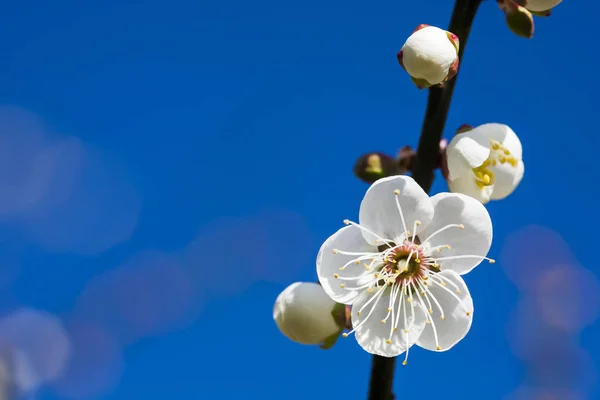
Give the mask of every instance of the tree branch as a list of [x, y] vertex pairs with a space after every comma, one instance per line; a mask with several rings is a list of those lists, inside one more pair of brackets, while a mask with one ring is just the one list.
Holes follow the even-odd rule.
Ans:
[[[430, 87], [428, 101], [412, 175], [426, 192], [430, 191], [434, 178], [434, 171], [437, 166], [436, 159], [439, 149], [439, 145], [445, 125], [455, 85], [460, 72], [460, 68], [457, 76], [446, 83], [441, 87]], [[482, 0], [457, 0], [455, 4], [448, 30], [458, 36], [460, 41], [459, 60], [463, 63], [463, 56], [469, 34], [478, 8]]]
[[[441, 87], [436, 86], [429, 89], [429, 96], [412, 175], [415, 180], [428, 193], [434, 181], [434, 171], [438, 165], [437, 160], [439, 149], [439, 145], [445, 125], [455, 84], [460, 72], [459, 67], [459, 74]], [[373, 356], [368, 400], [393, 400], [394, 396], [392, 391], [395, 366], [396, 359], [377, 356]], [[458, 36], [460, 41], [459, 60], [463, 63], [463, 56], [469, 34], [477, 11], [482, 0], [456, 0], [450, 22], [448, 30]]]

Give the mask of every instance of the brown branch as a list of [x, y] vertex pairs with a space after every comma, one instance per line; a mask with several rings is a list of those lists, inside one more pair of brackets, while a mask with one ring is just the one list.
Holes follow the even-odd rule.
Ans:
[[[412, 170], [412, 176], [426, 192], [429, 192], [434, 180], [434, 172], [439, 163], [439, 147], [457, 78], [457, 76], [440, 87], [436, 86], [429, 89], [429, 96], [424, 120], [416, 156]], [[368, 400], [393, 400], [393, 382], [396, 359], [377, 356], [373, 356]], [[456, 0], [450, 22], [448, 30], [458, 36], [460, 40], [459, 58], [461, 63], [469, 34], [478, 8], [483, 0]]]

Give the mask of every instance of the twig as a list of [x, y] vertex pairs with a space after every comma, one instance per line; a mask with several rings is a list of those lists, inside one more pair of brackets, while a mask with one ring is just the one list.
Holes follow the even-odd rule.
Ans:
[[[434, 181], [434, 172], [438, 164], [439, 146], [445, 125], [455, 85], [458, 75], [441, 86], [442, 87], [430, 87], [426, 111], [412, 174], [417, 183], [428, 193]], [[368, 400], [393, 400], [394, 396], [392, 391], [395, 366], [396, 359], [377, 356], [373, 356]], [[476, 13], [482, 0], [456, 0], [450, 22], [448, 30], [458, 36], [460, 40], [459, 59], [463, 63], [463, 54]]]

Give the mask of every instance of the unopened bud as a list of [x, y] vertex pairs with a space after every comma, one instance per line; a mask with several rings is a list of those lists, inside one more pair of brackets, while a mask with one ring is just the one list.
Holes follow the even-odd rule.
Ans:
[[297, 282], [287, 287], [277, 298], [273, 312], [273, 317], [279, 329], [286, 337], [298, 343], [312, 345], [324, 343], [323, 347], [331, 347], [344, 328], [344, 317], [341, 322], [336, 314], [345, 313], [345, 307], [335, 302], [327, 295], [319, 284], [307, 282]]
[[533, 37], [534, 29], [534, 23], [532, 13], [524, 7], [519, 5], [512, 0], [498, 0], [499, 7], [504, 11], [507, 25], [511, 31], [518, 36], [530, 39]]
[[420, 89], [425, 88], [442, 83], [453, 77], [457, 74], [459, 62], [458, 56], [459, 46], [459, 38], [454, 34], [436, 27], [423, 24], [418, 26], [402, 47], [397, 56], [400, 65], [407, 71], [415, 85]]
[[372, 183], [383, 177], [398, 175], [404, 172], [400, 166], [397, 160], [390, 156], [380, 152], [366, 153], [359, 157], [355, 164], [353, 169], [354, 173], [358, 178], [367, 183]]

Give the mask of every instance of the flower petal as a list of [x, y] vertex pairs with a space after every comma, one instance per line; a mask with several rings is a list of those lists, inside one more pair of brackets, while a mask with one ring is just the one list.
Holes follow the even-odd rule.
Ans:
[[[450, 245], [450, 250], [445, 249], [439, 253], [434, 251], [432, 255], [442, 270], [452, 270], [462, 275], [470, 271], [482, 261], [483, 257], [487, 255], [492, 243], [492, 224], [490, 216], [485, 207], [478, 201], [466, 195], [454, 193], [439, 193], [431, 198], [435, 211], [434, 219], [431, 223], [419, 237], [424, 244], [424, 248]], [[462, 224], [465, 228], [451, 227], [437, 233], [435, 232], [451, 224]], [[470, 257], [444, 260], [444, 258], [453, 256], [468, 256]]]
[[[352, 324], [356, 329], [355, 333], [357, 341], [362, 348], [369, 353], [387, 357], [394, 357], [404, 352], [416, 342], [425, 327], [426, 316], [423, 311], [414, 301], [410, 303], [406, 302], [406, 296], [402, 297], [406, 308], [399, 302], [401, 296], [397, 296], [391, 308], [394, 314], [394, 325], [392, 325], [392, 318], [390, 314], [385, 324], [381, 322], [389, 315], [387, 310], [390, 305], [390, 298], [391, 290], [388, 286], [383, 294], [376, 291], [370, 293], [365, 291], [357, 298], [352, 308]], [[372, 300], [373, 296], [380, 295], [378, 299]], [[388, 345], [387, 340], [392, 341]], [[398, 329], [393, 331], [394, 326]], [[397, 325], [395, 319], [399, 320]], [[403, 310], [406, 309], [406, 316]]]
[[464, 194], [473, 198], [484, 204], [488, 203], [494, 190], [494, 184], [487, 185], [482, 188], [476, 184], [476, 177], [472, 170], [470, 170], [465, 174], [453, 180], [447, 181], [450, 192]]
[[515, 168], [507, 163], [492, 167], [494, 173], [495, 185], [491, 198], [491, 199], [496, 200], [504, 199], [514, 191], [521, 181], [524, 173], [524, 163], [519, 160]]
[[510, 152], [512, 156], [519, 160], [522, 159], [522, 146], [518, 137], [510, 127], [504, 124], [496, 123], [487, 123], [476, 127], [476, 128], [471, 131], [490, 139], [502, 143]]
[[458, 134], [451, 141], [448, 145], [446, 152], [448, 167], [449, 179], [453, 180], [473, 168], [481, 166], [490, 155], [490, 140], [475, 129]]
[[[362, 283], [361, 279], [368, 273], [364, 267], [362, 262], [358, 265], [352, 261], [359, 257], [355, 255], [334, 254], [333, 250], [338, 250], [356, 253], [373, 253], [377, 252], [377, 248], [367, 243], [363, 237], [359, 228], [355, 226], [347, 226], [340, 229], [324, 242], [319, 251], [316, 264], [318, 278], [324, 290], [331, 298], [337, 302], [350, 305], [360, 292], [350, 288], [357, 287]], [[341, 280], [334, 277], [334, 274], [338, 274], [342, 278], [354, 278], [354, 280]], [[343, 272], [339, 269], [345, 265]], [[344, 288], [340, 284], [345, 284]]]
[[[433, 216], [433, 207], [428, 196], [412, 177], [405, 176], [393, 176], [380, 179], [373, 184], [367, 191], [360, 207], [359, 220], [360, 224], [375, 234], [363, 231], [364, 238], [371, 244], [380, 245], [384, 243], [376, 235], [383, 239], [398, 240], [405, 234], [407, 230], [414, 234], [420, 232], [431, 220]], [[396, 197], [399, 202], [404, 220], [404, 224], [396, 201]], [[417, 220], [422, 223], [418, 227], [414, 225]], [[399, 190], [399, 195], [394, 194], [395, 190]]]
[[467, 286], [462, 278], [456, 272], [447, 270], [440, 273], [446, 283], [445, 287], [435, 284], [431, 280], [433, 279], [439, 282], [441, 279], [431, 278], [427, 295], [435, 297], [443, 310], [445, 319], [442, 320], [439, 308], [434, 304], [431, 310], [434, 312], [430, 314], [432, 322], [426, 326], [418, 340], [417, 345], [425, 349], [433, 351], [445, 351], [451, 348], [466, 336], [471, 327], [473, 314], [473, 302]]

